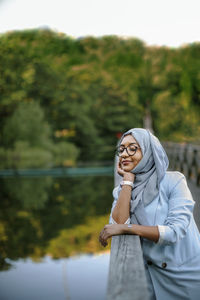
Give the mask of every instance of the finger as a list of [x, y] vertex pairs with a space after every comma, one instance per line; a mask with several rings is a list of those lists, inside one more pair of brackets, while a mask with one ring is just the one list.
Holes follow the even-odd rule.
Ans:
[[102, 231], [101, 231], [99, 235], [99, 241], [101, 241]]
[[124, 172], [121, 168], [117, 168], [117, 171], [119, 175], [123, 176]]
[[105, 247], [109, 244], [107, 242], [103, 245]]
[[105, 247], [107, 244], [107, 243], [104, 238], [104, 229], [103, 229], [100, 234], [99, 237], [99, 241], [101, 244], [101, 245]]
[[102, 235], [102, 238], [103, 242], [107, 242], [107, 239], [111, 236], [107, 230], [105, 230]]
[[101, 240], [104, 244], [106, 241], [106, 236], [105, 231], [104, 231], [101, 236]]
[[100, 238], [101, 242], [102, 242], [107, 245], [108, 243], [107, 244], [107, 239], [111, 237], [111, 234], [109, 233], [111, 228], [113, 225], [114, 224], [106, 224], [100, 234]]
[[101, 242], [101, 243], [104, 247], [108, 245], [107, 240], [103, 239]]
[[101, 239], [99, 240], [101, 245], [105, 247], [107, 244], [107, 242]]
[[106, 243], [102, 241], [100, 241], [100, 244], [105, 247], [106, 245]]
[[102, 238], [103, 230], [102, 230], [99, 236], [99, 241], [102, 242]]
[[99, 239], [100, 244], [103, 246], [105, 245], [105, 242], [101, 239]]

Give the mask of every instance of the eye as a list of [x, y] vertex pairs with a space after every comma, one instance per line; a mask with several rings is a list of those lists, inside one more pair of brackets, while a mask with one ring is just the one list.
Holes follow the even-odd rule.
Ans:
[[130, 146], [129, 149], [131, 151], [136, 151], [137, 149], [138, 148], [134, 146]]
[[123, 147], [119, 147], [118, 150], [119, 153], [122, 153], [123, 152], [125, 148]]

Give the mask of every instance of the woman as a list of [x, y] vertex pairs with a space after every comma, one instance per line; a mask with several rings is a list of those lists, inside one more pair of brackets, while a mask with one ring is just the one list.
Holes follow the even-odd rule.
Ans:
[[147, 130], [140, 128], [135, 128], [124, 133], [119, 142], [117, 149], [117, 153], [119, 157], [118, 172], [123, 178], [122, 183], [113, 190], [114, 202], [111, 210], [110, 225], [105, 225], [99, 236], [100, 243], [105, 247], [108, 239], [114, 235], [127, 234], [139, 235], [141, 238], [142, 247], [145, 267], [151, 299], [166, 300], [186, 299], [195, 300], [200, 299], [200, 235], [193, 217], [193, 212], [194, 202], [183, 174], [179, 172], [171, 172], [167, 171], [168, 165], [168, 158], [162, 146], [157, 138]]

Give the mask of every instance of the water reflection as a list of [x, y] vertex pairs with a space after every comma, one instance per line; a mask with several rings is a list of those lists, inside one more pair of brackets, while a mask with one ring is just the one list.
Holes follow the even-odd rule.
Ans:
[[16, 262], [11, 262], [14, 268], [9, 272], [0, 272], [0, 286], [1, 294], [0, 299], [15, 300], [24, 300], [22, 299], [37, 300], [45, 299], [52, 300], [88, 300], [92, 299], [99, 300], [105, 299], [106, 286], [107, 282], [109, 259], [109, 254], [102, 254], [101, 256], [93, 255], [82, 255], [78, 257], [54, 260], [47, 256], [39, 263], [33, 263], [31, 259], [24, 260], [20, 259]]
[[[20, 280], [20, 276], [23, 276], [23, 272], [27, 273], [30, 280], [29, 285], [30, 290], [37, 284], [36, 273], [31, 271], [34, 265], [38, 267], [42, 264], [46, 273], [44, 277], [48, 282], [55, 271], [50, 267], [67, 260], [71, 260], [73, 256], [78, 254], [82, 256], [85, 252], [88, 261], [86, 270], [88, 274], [83, 276], [85, 281], [91, 275], [93, 279], [99, 270], [99, 263], [94, 267], [92, 276], [87, 266], [94, 266], [94, 262], [101, 258], [93, 260], [94, 255], [88, 256], [88, 254], [95, 254], [103, 250], [98, 241], [98, 235], [100, 230], [108, 221], [109, 212], [112, 202], [112, 198], [113, 178], [109, 176], [99, 177], [84, 176], [86, 177], [60, 178], [45, 177], [37, 178], [1, 178], [0, 205], [0, 247], [1, 285], [0, 290], [6, 292], [6, 286], [5, 282], [11, 282], [13, 278]], [[71, 265], [71, 271], [68, 275], [68, 281], [71, 287], [75, 284], [79, 286], [81, 283], [73, 278], [73, 265]], [[90, 288], [90, 281], [84, 285], [86, 290]], [[16, 289], [15, 296], [20, 292], [17, 286], [20, 285], [15, 284]], [[77, 267], [79, 263], [81, 271], [81, 259], [77, 261]], [[21, 271], [17, 276], [11, 275]], [[54, 298], [49, 298], [45, 296], [45, 298], [52, 299], [59, 299], [58, 297]], [[32, 299], [43, 299], [42, 294], [41, 297]], [[80, 299], [72, 295], [73, 299]], [[31, 299], [26, 297], [18, 299]], [[46, 285], [44, 281], [44, 291]], [[96, 282], [97, 287], [100, 282]]]

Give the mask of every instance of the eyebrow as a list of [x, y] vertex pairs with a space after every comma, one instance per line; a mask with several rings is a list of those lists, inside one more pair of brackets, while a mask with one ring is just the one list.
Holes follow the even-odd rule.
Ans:
[[[127, 144], [130, 145], [134, 144], [138, 146], [140, 146], [138, 144], [134, 142], [135, 143], [131, 143]], [[125, 144], [120, 144], [120, 146], [125, 146]]]

